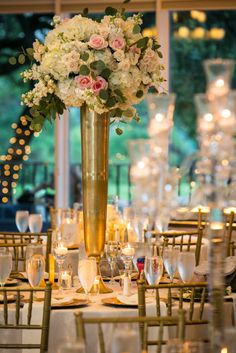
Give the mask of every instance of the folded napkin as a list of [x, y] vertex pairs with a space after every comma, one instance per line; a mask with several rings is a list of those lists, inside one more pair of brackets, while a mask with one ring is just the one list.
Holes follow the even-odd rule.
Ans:
[[[128, 296], [123, 295], [121, 294], [117, 295], [117, 299], [121, 302], [128, 305], [138, 305], [138, 295], [136, 292], [135, 294]], [[156, 299], [153, 297], [147, 297], [146, 299], [146, 303], [151, 303]]]
[[51, 299], [51, 303], [52, 307], [54, 305], [70, 304], [74, 302], [75, 298], [74, 298], [71, 296], [66, 296], [68, 297], [60, 298], [53, 298]]

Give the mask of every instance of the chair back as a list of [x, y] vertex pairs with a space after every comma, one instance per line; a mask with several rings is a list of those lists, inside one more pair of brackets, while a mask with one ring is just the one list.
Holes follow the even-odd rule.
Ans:
[[195, 262], [196, 266], [198, 266], [200, 261], [201, 251], [203, 233], [203, 229], [202, 228], [198, 228], [198, 229], [190, 231], [169, 231], [161, 233], [161, 234], [164, 238], [164, 243], [168, 244], [168, 246], [175, 247], [180, 249], [180, 251], [194, 251], [195, 253]]
[[26, 265], [26, 248], [28, 244], [35, 240], [39, 243], [46, 240], [46, 244], [45, 245], [46, 249], [45, 256], [46, 260], [45, 264], [46, 264], [45, 268], [48, 273], [49, 271], [49, 254], [51, 253], [52, 243], [52, 231], [50, 228], [46, 233], [12, 232], [4, 232], [0, 231], [0, 248], [3, 247], [8, 248], [12, 252], [13, 264], [13, 271], [17, 272], [20, 271], [25, 271]]
[[[176, 338], [183, 340], [185, 337], [185, 310], [179, 310], [178, 315], [174, 316], [170, 316], [156, 317], [157, 316], [142, 317], [85, 317], [81, 311], [75, 312], [76, 327], [77, 337], [85, 341], [86, 344], [86, 333], [85, 326], [93, 324], [97, 325], [98, 331], [98, 337], [99, 341], [100, 353], [106, 353], [104, 333], [102, 326], [102, 324], [115, 324], [113, 325], [128, 323], [132, 324], [136, 323], [139, 325], [142, 350], [147, 351], [149, 346], [157, 346], [157, 353], [161, 353], [163, 345], [167, 343], [167, 340], [164, 339], [164, 328], [172, 326], [172, 327], [176, 327]], [[158, 338], [154, 340], [148, 340], [148, 328], [154, 326], [158, 328], [158, 335], [154, 335]], [[89, 330], [90, 339], [91, 337], [91, 333], [95, 331]]]
[[[3, 307], [3, 318], [0, 325], [0, 330], [13, 330], [11, 336], [12, 338], [11, 343], [0, 343], [0, 349], [18, 349], [18, 353], [20, 349], [39, 349], [41, 353], [47, 352], [48, 348], [49, 326], [50, 322], [51, 302], [51, 283], [47, 282], [45, 288], [8, 288], [6, 287], [0, 288], [0, 294], [2, 295]], [[41, 336], [40, 343], [14, 343], [14, 333], [17, 330], [41, 330]], [[33, 323], [37, 317], [33, 317], [34, 311], [34, 295], [38, 293], [43, 294], [43, 313], [41, 322], [36, 324]], [[14, 298], [15, 302], [11, 304], [9, 298]], [[24, 308], [26, 311], [23, 319], [23, 312]], [[23, 301], [27, 303], [28, 307], [23, 303]]]
[[208, 300], [207, 286], [207, 282], [185, 283], [177, 283], [161, 284], [154, 286], [147, 285], [143, 280], [138, 282], [138, 298], [139, 316], [146, 316], [146, 292], [149, 290], [155, 290], [156, 306], [156, 315], [159, 316], [161, 315], [161, 301], [165, 301], [167, 304], [167, 315], [172, 317], [173, 313], [173, 305], [178, 299], [178, 308], [183, 310], [183, 308], [187, 311], [186, 316], [186, 324], [192, 325], [205, 324], [209, 323], [208, 319], [205, 319], [204, 314], [205, 305]]
[[194, 251], [195, 253], [195, 260], [196, 266], [199, 265], [201, 253], [202, 240], [203, 236], [203, 228], [198, 228], [198, 229], [190, 231], [175, 230], [171, 230], [164, 232], [158, 232], [157, 230], [149, 231], [149, 233], [152, 237], [161, 236], [163, 237], [164, 243], [164, 247], [167, 246], [175, 247], [180, 249], [180, 251]]

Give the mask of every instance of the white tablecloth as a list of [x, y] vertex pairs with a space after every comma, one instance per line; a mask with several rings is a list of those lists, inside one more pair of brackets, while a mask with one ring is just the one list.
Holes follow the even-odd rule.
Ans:
[[[63, 342], [74, 340], [76, 335], [75, 326], [75, 321], [74, 314], [78, 309], [68, 308], [66, 309], [52, 309], [51, 316], [49, 342], [49, 353], [57, 353], [58, 349]], [[92, 317], [97, 316], [103, 317], [108, 316], [116, 317], [121, 316], [135, 316], [139, 314], [137, 308], [128, 308], [112, 307], [106, 306], [101, 303], [101, 299], [107, 297], [115, 297], [120, 289], [118, 284], [115, 292], [103, 295], [95, 296], [90, 296], [92, 302], [88, 307], [78, 308], [83, 311], [84, 315]], [[0, 335], [0, 343], [4, 342], [11, 342], [16, 338], [19, 343], [23, 338], [28, 343], [33, 336], [27, 333], [21, 334], [18, 330], [16, 333], [11, 331]], [[200, 325], [196, 327], [192, 326], [187, 329], [186, 338], [196, 340], [209, 337], [205, 326]], [[225, 307], [226, 315], [225, 315], [227, 327], [232, 326], [233, 322], [233, 306], [232, 302], [226, 302]], [[97, 353], [97, 339], [92, 330], [89, 334], [88, 347], [88, 353]], [[77, 294], [74, 289], [73, 291], [65, 291], [66, 296], [71, 295], [78, 298], [84, 298], [84, 294]], [[105, 338], [108, 343], [112, 336], [112, 325], [110, 328], [105, 330]], [[155, 315], [155, 304], [148, 304], [147, 314], [151, 315]], [[37, 303], [37, 318], [33, 318], [36, 322], [43, 308], [42, 303]], [[27, 304], [22, 310], [22, 318], [26, 317]], [[3, 319], [3, 309], [0, 304], [0, 323]], [[9, 315], [9, 319], [14, 320], [14, 312], [13, 308]], [[207, 303], [205, 308], [207, 317], [209, 314], [209, 306]], [[166, 309], [164, 304], [162, 307], [162, 315], [166, 315]], [[8, 350], [8, 353], [19, 353], [19, 350]], [[178, 302], [176, 302], [176, 313], [178, 308]], [[32, 349], [31, 353], [38, 352]], [[0, 353], [6, 353], [3, 349]], [[33, 341], [37, 340], [34, 335]], [[53, 290], [53, 297], [56, 293]], [[186, 302], [184, 306], [189, 305]]]

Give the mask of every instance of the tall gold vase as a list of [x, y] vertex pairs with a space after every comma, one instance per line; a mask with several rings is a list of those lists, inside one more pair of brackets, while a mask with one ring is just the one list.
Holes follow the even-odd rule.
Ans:
[[[109, 114], [107, 113], [99, 114], [88, 109], [88, 107], [85, 103], [81, 108], [81, 132], [82, 154], [82, 177], [83, 199], [84, 236], [86, 252], [89, 257], [96, 257], [98, 266], [98, 271], [100, 274], [99, 267], [99, 262], [104, 250], [105, 241], [107, 206], [108, 182], [108, 156], [109, 134]], [[100, 279], [99, 288], [100, 293], [112, 292], [112, 290], [106, 287]]]

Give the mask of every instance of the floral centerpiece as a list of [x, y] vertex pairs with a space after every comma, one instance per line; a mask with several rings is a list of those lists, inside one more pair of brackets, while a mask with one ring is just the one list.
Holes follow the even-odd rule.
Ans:
[[[142, 19], [140, 14], [125, 18], [124, 11], [120, 12], [113, 8], [109, 7], [105, 10], [105, 16], [100, 20], [96, 21], [81, 15], [68, 19], [54, 18], [55, 28], [47, 34], [43, 45], [37, 39], [33, 45], [33, 50], [27, 49], [25, 53], [29, 54], [36, 61], [29, 70], [24, 71], [22, 75], [25, 81], [30, 80], [36, 81], [32, 90], [23, 95], [23, 103], [29, 107], [31, 126], [33, 130], [40, 131], [46, 119], [52, 122], [67, 107], [81, 107], [80, 111], [82, 156], [83, 217], [85, 248], [88, 256], [96, 257], [98, 262], [104, 250], [106, 226], [108, 180], [108, 157], [109, 127], [110, 121], [128, 121], [134, 118], [138, 120], [136, 110], [133, 106], [141, 101], [152, 85], [157, 91], [163, 79], [161, 73], [162, 67], [158, 61], [161, 56], [160, 47], [155, 39], [144, 37], [141, 32]], [[99, 286], [99, 291], [104, 293], [110, 291], [100, 279]], [[117, 127], [116, 132], [121, 135], [122, 130]]]
[[35, 81], [34, 88], [21, 96], [24, 104], [31, 108], [28, 118], [31, 122], [32, 128], [37, 131], [41, 129], [45, 119], [52, 121], [67, 107], [79, 107], [85, 102], [89, 108], [100, 114], [108, 111], [111, 118], [117, 118], [125, 120], [138, 119], [136, 110], [133, 106], [142, 100], [150, 87], [154, 86], [157, 90], [163, 80], [161, 73], [163, 68], [158, 61], [161, 56], [160, 47], [155, 39], [142, 36], [141, 32], [142, 16], [138, 14], [126, 18], [123, 12], [118, 12], [115, 8], [108, 7], [105, 12], [105, 16], [99, 21], [78, 15], [70, 19], [62, 19], [58, 16], [54, 16], [54, 24], [55, 28], [48, 33], [43, 44], [36, 40], [33, 44], [33, 50], [28, 52], [35, 61], [31, 68], [21, 73], [24, 81], [31, 80]]

